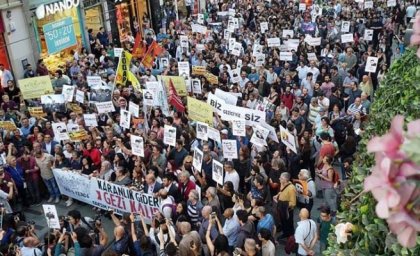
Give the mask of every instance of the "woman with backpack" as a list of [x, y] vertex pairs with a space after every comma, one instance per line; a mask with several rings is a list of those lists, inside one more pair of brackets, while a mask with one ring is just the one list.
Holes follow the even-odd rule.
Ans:
[[335, 187], [338, 182], [339, 178], [338, 174], [332, 166], [332, 162], [333, 158], [329, 155], [325, 155], [322, 161], [322, 167], [317, 170], [317, 174], [319, 186], [321, 188], [325, 202], [330, 208], [334, 215], [337, 210], [337, 195]]

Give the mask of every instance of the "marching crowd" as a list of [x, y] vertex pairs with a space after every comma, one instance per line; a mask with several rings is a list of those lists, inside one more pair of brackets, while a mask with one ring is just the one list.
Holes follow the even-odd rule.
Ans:
[[[193, 14], [194, 1], [186, 0], [187, 13], [177, 20], [172, 1], [164, 1], [161, 28], [156, 32], [147, 18], [143, 19], [141, 31], [146, 48], [156, 41], [164, 50], [150, 67], [145, 67], [140, 59], [133, 58], [130, 67], [144, 89], [147, 82], [158, 81], [157, 75], [178, 76], [178, 62], [185, 61], [192, 67], [199, 66], [218, 78], [218, 84], [212, 83], [203, 76], [192, 76], [201, 80], [201, 93], [189, 92], [189, 96], [205, 102], [217, 89], [238, 96], [237, 106], [253, 109], [264, 107], [266, 123], [274, 128], [276, 137], [281, 138], [280, 125], [292, 134], [296, 143], [296, 150], [268, 137], [263, 148], [250, 142], [256, 127], [246, 125], [245, 136], [233, 136], [232, 122], [222, 120], [215, 111], [210, 126], [219, 130], [221, 139], [237, 140], [238, 159], [224, 159], [221, 141], [197, 139], [196, 122], [188, 116], [186, 97], [182, 97], [184, 108], [169, 105], [169, 112], [159, 106], [144, 108], [142, 90], [116, 83], [118, 60], [114, 53], [114, 45], [104, 36], [97, 37], [89, 30], [91, 54], [83, 50], [73, 51], [74, 60], [59, 70], [49, 70], [41, 59], [34, 70], [29, 64], [24, 75], [13, 74], [2, 65], [0, 121], [13, 121], [19, 129], [2, 131], [0, 146], [0, 200], [2, 211], [1, 252], [5, 255], [191, 255], [276, 255], [276, 245], [284, 243], [286, 252], [301, 255], [317, 255], [328, 247], [328, 235], [339, 207], [340, 195], [349, 179], [359, 140], [363, 133], [375, 92], [386, 75], [389, 66], [404, 53], [403, 39], [411, 19], [415, 17], [416, 9], [414, 1], [396, 1], [396, 6], [388, 6], [388, 1], [373, 1], [373, 7], [366, 6], [367, 1], [330, 0], [318, 1], [303, 6], [297, 1], [230, 1], [212, 0], [197, 14]], [[76, 209], [60, 219], [61, 229], [52, 231], [45, 238], [38, 238], [33, 224], [16, 214], [16, 209], [39, 205], [42, 201], [59, 204], [64, 199], [67, 207], [76, 202], [71, 198], [62, 196], [52, 172], [54, 168], [75, 171], [160, 198], [160, 210], [148, 224], [142, 214], [139, 221], [134, 212], [118, 217], [113, 211], [93, 210], [110, 216], [115, 224], [113, 232], [114, 242], [107, 248], [111, 232], [102, 227], [100, 219], [88, 223]], [[27, 106], [41, 106], [37, 101], [24, 99], [16, 79], [50, 75], [55, 92], [60, 94], [64, 85], [73, 85], [87, 94], [91, 92], [86, 80], [86, 76], [100, 76], [105, 83], [113, 88], [111, 99], [116, 111], [97, 115], [98, 127], [86, 127], [83, 114], [94, 113], [87, 99], [80, 105], [82, 112], [67, 108], [63, 111], [47, 111], [46, 117], [30, 116]], [[88, 137], [79, 142], [58, 139], [51, 126], [59, 121], [87, 130]], [[130, 101], [140, 106], [139, 121], [130, 123], [130, 129], [120, 127], [121, 110], [128, 107]], [[144, 138], [144, 157], [132, 154], [131, 134]], [[164, 126], [176, 127], [176, 142], [174, 147], [164, 144]], [[213, 160], [222, 162], [224, 175], [223, 186], [213, 178]], [[201, 171], [193, 167], [193, 154], [197, 147], [203, 152]], [[369, 57], [376, 57], [376, 71], [366, 71]], [[192, 32], [193, 24], [207, 26], [207, 33]], [[241, 46], [239, 55], [232, 54], [231, 38]], [[133, 51], [133, 39], [121, 43], [124, 50]], [[314, 200], [321, 201], [320, 214], [313, 215]], [[279, 37], [282, 46], [269, 46], [268, 40]], [[343, 43], [342, 35], [351, 33], [353, 40]], [[282, 56], [284, 51], [291, 52], [291, 58], [285, 61]], [[180, 36], [188, 36], [188, 43], [181, 46]], [[310, 43], [313, 38], [320, 38], [319, 44]]]

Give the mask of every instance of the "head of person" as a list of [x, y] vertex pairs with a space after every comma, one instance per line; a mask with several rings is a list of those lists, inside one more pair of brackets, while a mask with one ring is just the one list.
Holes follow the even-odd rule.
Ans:
[[308, 219], [310, 215], [308, 210], [306, 208], [302, 208], [299, 213], [299, 216], [301, 220], [306, 220]]
[[307, 181], [311, 176], [310, 172], [306, 169], [301, 169], [298, 175], [298, 177], [300, 180]]
[[231, 161], [226, 161], [224, 165], [224, 167], [225, 171], [229, 173], [233, 171], [234, 169], [233, 170], [234, 165], [233, 167], [233, 162]]
[[206, 190], [206, 194], [205, 195], [208, 200], [213, 200], [211, 199], [216, 198], [217, 192], [216, 188], [214, 187], [210, 187]]
[[190, 177], [190, 175], [188, 171], [184, 171], [180, 173], [178, 179], [180, 182], [185, 184], [186, 183], [187, 183]]
[[331, 210], [329, 206], [325, 205], [320, 208], [320, 217], [322, 221], [329, 221], [331, 218]]
[[288, 183], [290, 180], [290, 174], [286, 172], [283, 172], [280, 176], [280, 183], [284, 185]]
[[81, 219], [82, 217], [80, 211], [76, 210], [73, 210], [69, 211], [67, 215], [69, 220], [69, 223], [73, 225], [77, 225], [81, 223]]
[[195, 190], [191, 190], [188, 196], [188, 200], [192, 202], [196, 202], [199, 198], [198, 192]]
[[207, 205], [205, 206], [204, 206], [201, 213], [204, 220], [205, 219], [209, 219], [210, 217], [211, 212], [212, 214], [212, 207], [208, 205]]
[[258, 236], [261, 242], [262, 241], [269, 241], [271, 238], [271, 234], [270, 230], [266, 229], [267, 228], [262, 228], [258, 234]]

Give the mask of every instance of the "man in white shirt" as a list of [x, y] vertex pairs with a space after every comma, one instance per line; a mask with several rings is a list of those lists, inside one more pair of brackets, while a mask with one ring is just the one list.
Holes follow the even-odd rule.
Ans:
[[310, 255], [315, 255], [314, 248], [316, 243], [318, 239], [317, 225], [313, 220], [309, 219], [309, 213], [307, 209], [303, 207], [299, 214], [301, 221], [297, 223], [297, 227], [295, 231], [295, 240], [298, 245], [298, 251], [297, 255], [303, 255], [301, 256]]
[[414, 17], [416, 13], [416, 7], [414, 3], [412, 3], [407, 7], [406, 11], [406, 15], [407, 23], [408, 25], [413, 17], [414, 19]]
[[298, 73], [299, 80], [300, 82], [305, 79], [306, 79], [308, 71], [308, 67], [305, 65], [303, 61], [301, 61], [299, 66], [296, 69], [296, 70]]
[[4, 64], [0, 63], [0, 68], [1, 86], [3, 89], [8, 87], [7, 81], [8, 82], [10, 80], [14, 80], [12, 73], [9, 70], [5, 69]]
[[310, 64], [310, 66], [307, 71], [309, 73], [310, 71], [313, 75], [312, 80], [314, 84], [315, 82], [316, 84], [317, 78], [320, 73], [319, 69], [316, 67], [315, 62], [316, 61], [311, 61]]
[[237, 172], [234, 168], [233, 163], [232, 161], [227, 161], [224, 166], [225, 173], [224, 182], [231, 181], [233, 184], [234, 190], [237, 191], [238, 191], [240, 178]]

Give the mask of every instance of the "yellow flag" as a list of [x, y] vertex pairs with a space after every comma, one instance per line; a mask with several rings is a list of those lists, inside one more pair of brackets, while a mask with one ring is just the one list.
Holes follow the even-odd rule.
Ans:
[[116, 85], [121, 85], [126, 86], [127, 81], [129, 81], [130, 72], [130, 68], [132, 56], [130, 53], [124, 50], [123, 50], [120, 57], [115, 80]]
[[140, 83], [135, 75], [136, 74], [133, 74], [130, 70], [128, 73], [128, 81], [130, 81], [134, 90], [138, 90], [138, 91], [142, 92], [142, 89]]

